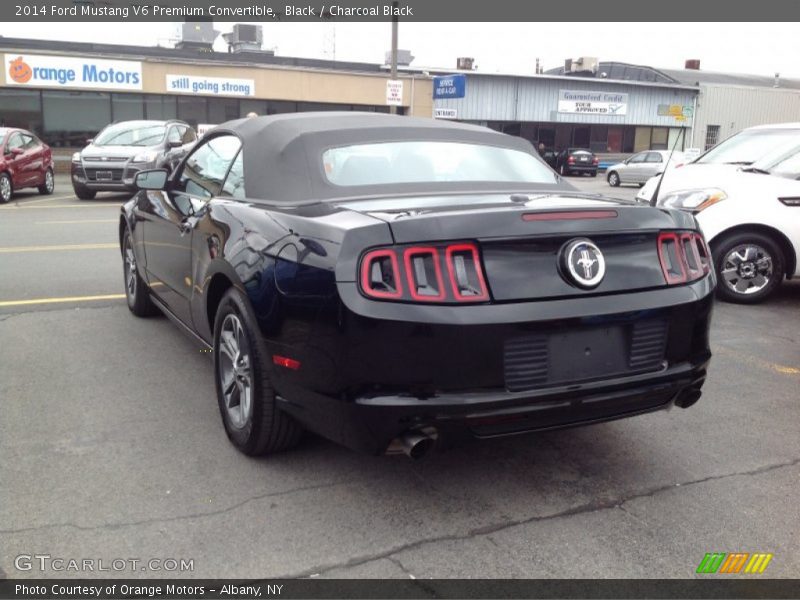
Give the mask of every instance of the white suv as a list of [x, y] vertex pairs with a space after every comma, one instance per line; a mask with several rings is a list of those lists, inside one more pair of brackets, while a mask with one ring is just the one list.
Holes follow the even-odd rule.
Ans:
[[690, 164], [666, 172], [660, 185], [657, 177], [652, 179], [636, 198], [647, 201], [658, 187], [657, 205], [693, 212], [709, 243], [718, 277], [718, 293], [721, 298], [732, 302], [755, 303], [763, 300], [775, 290], [785, 277], [800, 276], [800, 124], [782, 124], [747, 129], [724, 141]]

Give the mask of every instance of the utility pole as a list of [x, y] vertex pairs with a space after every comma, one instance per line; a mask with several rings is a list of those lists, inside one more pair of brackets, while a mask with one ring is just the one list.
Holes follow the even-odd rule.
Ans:
[[[391, 72], [390, 77], [393, 81], [397, 79], [397, 61], [398, 39], [398, 0], [393, 0], [392, 5], [393, 13], [392, 17], [391, 40]], [[389, 109], [391, 114], [397, 114], [397, 107], [394, 105], [390, 105]]]

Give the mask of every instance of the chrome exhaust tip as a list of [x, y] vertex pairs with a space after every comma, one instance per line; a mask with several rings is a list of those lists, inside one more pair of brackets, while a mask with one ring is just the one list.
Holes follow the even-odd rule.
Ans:
[[387, 448], [386, 455], [397, 454], [404, 454], [415, 460], [420, 459], [430, 452], [435, 445], [438, 436], [436, 430], [431, 428], [427, 428], [420, 430], [412, 430], [394, 439]]

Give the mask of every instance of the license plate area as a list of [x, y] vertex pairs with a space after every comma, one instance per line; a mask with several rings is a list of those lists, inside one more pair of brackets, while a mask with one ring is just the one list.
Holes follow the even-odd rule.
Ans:
[[95, 179], [98, 181], [112, 181], [113, 177], [113, 172], [109, 170], [107, 171], [99, 170], [95, 172]]
[[662, 368], [665, 354], [667, 337], [667, 322], [659, 319], [605, 326], [552, 331], [521, 336], [506, 341], [504, 351], [504, 367], [506, 388], [510, 391], [523, 391], [554, 385], [565, 385], [655, 370]]

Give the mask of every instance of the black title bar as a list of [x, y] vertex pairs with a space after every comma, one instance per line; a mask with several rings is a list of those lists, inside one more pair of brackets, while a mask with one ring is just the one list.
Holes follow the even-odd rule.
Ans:
[[0, 22], [44, 22], [63, 21], [108, 22], [112, 21], [127, 22], [190, 21], [194, 20], [288, 22], [362, 21], [366, 22], [389, 21], [396, 15], [401, 21], [420, 22], [538, 22], [573, 21], [577, 14], [581, 21], [613, 22], [624, 21], [749, 22], [800, 21], [800, 3], [784, 0], [761, 0], [756, 4], [740, 1], [727, 2], [687, 0], [670, 0], [666, 2], [648, 2], [640, 0], [571, 0], [567, 2], [504, 0], [345, 0], [339, 3], [322, 0], [307, 2], [259, 0], [4, 0], [0, 4]]
[[761, 598], [800, 599], [800, 579], [763, 579], [756, 576], [712, 577], [696, 579], [592, 580], [567, 580], [555, 579], [533, 580], [429, 580], [425, 579], [391, 580], [351, 580], [329, 579], [275, 580], [151, 580], [109, 579], [83, 580], [72, 579], [0, 580], [0, 600], [21, 600], [60, 599], [67, 600], [133, 598], [175, 600], [187, 598], [241, 600], [253, 598], [312, 599], [405, 599], [450, 598], [481, 599], [506, 598], [510, 599], [579, 598], [593, 599], [630, 598], [653, 599], [687, 598], [704, 599], [756, 599]]

